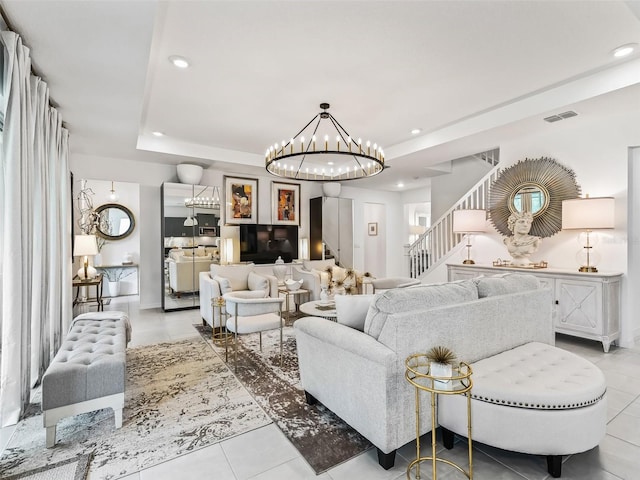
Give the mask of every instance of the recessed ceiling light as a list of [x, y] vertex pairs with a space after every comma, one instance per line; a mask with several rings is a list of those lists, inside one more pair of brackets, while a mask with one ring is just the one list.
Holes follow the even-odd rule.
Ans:
[[404, 184], [401, 182], [400, 181], [397, 185], [397, 187], [402, 188], [404, 187]]
[[174, 55], [169, 57], [169, 61], [175, 66], [183, 69], [189, 67], [189, 63], [187, 59], [181, 56]]
[[619, 58], [627, 56], [634, 52], [638, 46], [638, 44], [636, 43], [630, 43], [618, 47], [613, 50], [612, 53], [614, 57]]
[[152, 134], [157, 137], [161, 137], [165, 135], [162, 132], [158, 131], [153, 131]]
[[419, 128], [415, 128], [411, 130], [411, 134], [414, 135], [416, 135], [420, 133], [421, 131], [421, 129]]
[[333, 161], [329, 161], [328, 164], [329, 165], [331, 166], [335, 164], [334, 163]]

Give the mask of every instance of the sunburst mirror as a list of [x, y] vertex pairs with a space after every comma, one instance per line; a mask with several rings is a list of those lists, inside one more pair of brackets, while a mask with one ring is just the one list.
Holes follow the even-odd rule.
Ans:
[[540, 237], [549, 237], [561, 230], [562, 218], [562, 201], [579, 197], [581, 190], [575, 179], [575, 173], [552, 158], [543, 157], [538, 159], [525, 159], [504, 170], [491, 186], [489, 196], [490, 221], [500, 233], [509, 237], [512, 233], [508, 227], [508, 219], [512, 213], [528, 211], [533, 215], [533, 221], [529, 234]]

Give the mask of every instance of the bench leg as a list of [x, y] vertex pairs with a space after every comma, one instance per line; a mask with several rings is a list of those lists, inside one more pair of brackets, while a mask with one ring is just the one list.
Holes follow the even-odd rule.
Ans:
[[548, 473], [554, 478], [561, 478], [562, 456], [560, 455], [547, 455], [547, 461]]
[[122, 427], [123, 419], [123, 409], [114, 409], [115, 422], [115, 426], [116, 428], [120, 428]]
[[394, 466], [395, 460], [396, 450], [392, 450], [391, 452], [387, 453], [382, 452], [378, 447], [377, 449], [377, 453], [379, 465], [386, 470], [388, 470]]
[[451, 431], [441, 426], [442, 438], [444, 447], [449, 450], [453, 448], [454, 444], [454, 433]]
[[54, 426], [50, 426], [46, 427], [46, 448], [50, 448], [54, 447], [55, 443], [56, 431], [56, 425], [52, 425]]

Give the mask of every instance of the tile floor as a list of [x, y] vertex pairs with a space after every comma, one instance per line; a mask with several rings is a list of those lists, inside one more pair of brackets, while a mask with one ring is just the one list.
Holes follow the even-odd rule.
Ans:
[[[378, 466], [374, 448], [321, 475], [317, 476], [277, 427], [272, 424], [127, 476], [125, 480], [200, 480], [207, 478], [222, 480], [318, 479], [323, 480], [400, 480], [406, 478], [406, 467], [415, 455], [415, 444], [408, 444], [399, 450], [394, 468], [386, 471]], [[608, 383], [608, 420], [607, 435], [598, 448], [582, 454], [565, 457], [561, 477], [566, 480], [627, 480], [640, 479], [640, 347], [629, 349], [612, 348], [610, 353], [604, 354], [599, 343], [558, 335], [556, 346], [572, 351], [597, 364], [605, 373]], [[139, 310], [137, 297], [121, 297], [113, 300], [106, 309], [128, 311], [133, 325], [132, 346], [184, 339], [198, 335], [191, 325], [200, 321], [198, 310], [191, 310], [165, 313], [157, 309]], [[474, 447], [474, 479], [479, 480], [542, 480], [548, 478], [545, 458], [507, 452], [476, 443]], [[438, 467], [438, 478], [445, 480], [467, 478], [444, 464]], [[466, 450], [458, 446], [452, 450], [441, 452], [445, 457], [465, 465]], [[0, 429], [0, 449], [4, 448], [14, 428]], [[429, 464], [423, 468], [421, 478], [427, 480], [432, 478]], [[429, 445], [431, 438], [424, 438], [424, 445]]]

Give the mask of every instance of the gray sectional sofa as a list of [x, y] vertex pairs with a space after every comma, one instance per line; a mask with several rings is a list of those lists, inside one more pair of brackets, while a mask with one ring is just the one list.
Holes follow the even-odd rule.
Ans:
[[[534, 276], [523, 274], [511, 274], [496, 278], [483, 278], [443, 284], [423, 285], [401, 289], [395, 289], [367, 298], [339, 299], [337, 303], [338, 319], [335, 323], [315, 316], [297, 320], [295, 326], [301, 381], [309, 403], [319, 401], [339, 416], [376, 446], [380, 465], [389, 469], [394, 463], [396, 449], [415, 439], [415, 390], [405, 379], [405, 359], [411, 354], [425, 352], [434, 346], [446, 346], [454, 352], [459, 360], [472, 363], [531, 342], [554, 345], [551, 290], [542, 288]], [[421, 395], [421, 435], [431, 430], [431, 418], [428, 395]]]

